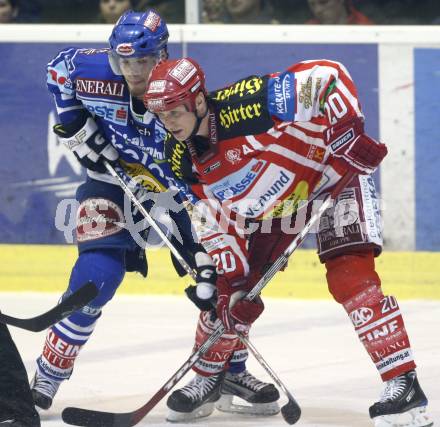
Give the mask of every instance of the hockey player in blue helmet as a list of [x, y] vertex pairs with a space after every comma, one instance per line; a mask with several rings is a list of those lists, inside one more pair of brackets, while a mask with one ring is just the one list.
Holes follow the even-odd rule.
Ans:
[[115, 25], [109, 40], [111, 50], [110, 57], [110, 63], [115, 73], [123, 75], [133, 96], [139, 97], [145, 93], [147, 78], [152, 68], [159, 61], [168, 58], [167, 43], [169, 36], [167, 26], [157, 13], [151, 11], [144, 13], [137, 13], [130, 11], [122, 15]]
[[90, 280], [99, 288], [99, 295], [85, 307], [48, 329], [43, 349], [37, 360], [37, 369], [31, 384], [34, 403], [42, 409], [49, 409], [62, 381], [70, 378], [79, 352], [91, 336], [105, 304], [111, 300], [128, 271], [137, 271], [146, 277], [148, 268], [145, 253], [145, 237], [149, 232], [149, 241], [153, 233], [148, 229], [139, 232], [128, 227], [129, 223], [138, 225], [143, 218], [131, 210], [131, 203], [124, 203], [124, 194], [120, 187], [106, 171], [103, 160], [111, 162], [119, 174], [129, 179], [142, 177], [141, 184], [148, 194], [155, 193], [155, 200], [168, 200], [173, 208], [148, 199], [143, 204], [156, 219], [160, 218], [154, 209], [169, 210], [173, 229], [168, 228], [173, 244], [189, 264], [200, 273], [209, 270], [205, 277], [214, 277], [212, 263], [205, 265], [206, 253], [194, 237], [191, 222], [185, 209], [175, 209], [182, 204], [172, 196], [167, 198], [168, 188], [174, 184], [168, 164], [164, 162], [163, 148], [165, 133], [163, 127], [136, 97], [143, 95], [150, 70], [160, 59], [167, 56], [168, 31], [165, 23], [156, 12], [150, 10], [144, 13], [127, 11], [115, 25], [110, 38], [110, 48], [65, 48], [47, 65], [47, 86], [54, 100], [59, 122], [53, 128], [60, 142], [70, 149], [87, 172], [87, 180], [76, 189], [77, 211], [76, 238], [79, 254], [73, 267], [65, 295], [72, 293]]
[[[72, 150], [77, 159], [87, 170], [88, 180], [78, 188], [76, 197], [78, 202], [76, 235], [79, 254], [72, 271], [66, 294], [73, 292], [89, 280], [99, 285], [99, 296], [87, 306], [49, 329], [42, 353], [37, 360], [37, 370], [31, 385], [34, 401], [39, 408], [48, 409], [63, 380], [70, 378], [78, 353], [92, 334], [103, 307], [113, 296], [123, 279], [126, 271], [139, 271], [146, 277], [147, 267], [144, 249], [136, 244], [132, 234], [118, 226], [127, 219], [123, 192], [107, 173], [102, 160], [111, 161], [120, 174], [141, 174], [149, 192], [160, 192], [172, 186], [177, 186], [190, 202], [197, 202], [192, 193], [181, 182], [176, 182], [164, 155], [165, 130], [152, 113], [146, 110], [141, 99], [145, 91], [147, 79], [153, 66], [168, 56], [167, 47], [168, 31], [165, 23], [156, 12], [151, 10], [144, 13], [128, 11], [116, 23], [109, 39], [110, 48], [98, 49], [67, 48], [63, 50], [48, 64], [47, 73], [48, 90], [52, 93], [60, 122], [54, 128], [59, 140]], [[223, 406], [223, 410], [267, 415], [279, 411], [276, 401], [279, 395], [273, 385], [261, 382], [246, 370], [247, 350], [243, 348], [233, 353], [226, 383], [225, 396], [238, 395], [251, 403], [242, 408]], [[170, 216], [183, 239], [172, 238], [173, 244], [185, 259], [198, 273], [197, 283], [214, 284], [216, 279], [215, 268], [203, 248], [194, 241], [189, 218], [185, 210], [176, 211], [170, 208]], [[221, 381], [211, 391], [220, 399]], [[187, 420], [198, 417], [199, 410], [184, 415]], [[95, 213], [101, 221], [100, 227], [87, 227], [96, 221]], [[205, 387], [199, 387], [196, 394], [205, 393]], [[173, 260], [179, 275], [184, 273]], [[205, 416], [214, 409], [204, 409]]]

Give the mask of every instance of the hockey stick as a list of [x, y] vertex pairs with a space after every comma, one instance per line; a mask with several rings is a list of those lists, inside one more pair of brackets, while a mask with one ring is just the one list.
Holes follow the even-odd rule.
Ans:
[[[248, 348], [256, 359], [280, 387], [288, 399], [288, 403], [281, 408], [281, 412], [284, 418], [289, 424], [293, 424], [299, 419], [301, 411], [298, 404], [274, 371], [265, 360], [261, 354], [246, 336], [240, 333], [237, 333], [240, 339]], [[117, 179], [123, 190], [134, 204], [138, 207], [139, 211], [144, 215], [148, 222], [158, 233], [168, 248], [170, 249], [186, 272], [195, 280], [196, 278], [196, 273], [188, 264], [165, 234], [162, 231], [153, 218], [148, 213], [124, 181], [115, 170], [107, 161], [105, 165], [110, 174]]]
[[[135, 425], [147, 415], [174, 386], [210, 348], [221, 336], [225, 331], [223, 324], [218, 320], [218, 326], [202, 345], [195, 351], [173, 375], [155, 394], [149, 401], [139, 408], [131, 412], [121, 413], [115, 413], [98, 411], [69, 407], [63, 410], [62, 415], [63, 421], [68, 424], [89, 427], [131, 427]], [[331, 204], [336, 197], [353, 178], [354, 174], [350, 172], [343, 176], [330, 194], [324, 201], [316, 213], [312, 215], [302, 231], [271, 266], [245, 298], [251, 300], [257, 296], [280, 268], [286, 264], [288, 258], [301, 244], [304, 240], [306, 235], [322, 214]], [[287, 417], [286, 421], [293, 425], [299, 418], [301, 414], [299, 410], [294, 410], [294, 405], [289, 405], [283, 412], [283, 416]]]
[[135, 205], [145, 218], [149, 224], [158, 234], [185, 270], [189, 275], [193, 275], [194, 273], [192, 269], [171, 242], [166, 235], [157, 224], [155, 220], [151, 216], [144, 207], [121, 177], [116, 171], [111, 164], [104, 160], [104, 164], [108, 171], [118, 182], [122, 189], [132, 202]]
[[237, 333], [241, 340], [253, 354], [258, 361], [264, 368], [268, 373], [277, 385], [283, 391], [285, 395], [288, 399], [288, 403], [287, 403], [281, 407], [281, 413], [284, 419], [288, 424], [292, 425], [296, 423], [300, 418], [301, 414], [301, 409], [299, 405], [295, 399], [284, 384], [279, 377], [265, 360], [248, 338], [240, 333]]
[[60, 321], [74, 312], [87, 304], [97, 296], [98, 290], [94, 284], [90, 280], [89, 282], [67, 297], [59, 304], [50, 310], [38, 316], [26, 319], [17, 318], [1, 313], [0, 314], [0, 322], [23, 329], [34, 332], [40, 332], [48, 328], [52, 325]]

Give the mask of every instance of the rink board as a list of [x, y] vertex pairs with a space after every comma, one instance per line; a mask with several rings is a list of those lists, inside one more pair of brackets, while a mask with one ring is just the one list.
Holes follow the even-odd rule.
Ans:
[[[328, 58], [341, 61], [347, 66], [358, 88], [360, 100], [367, 119], [366, 126], [369, 134], [384, 141], [390, 149], [377, 178], [383, 204], [386, 248], [397, 250], [440, 251], [440, 244], [437, 220], [440, 176], [438, 143], [440, 128], [432, 125], [440, 115], [439, 97], [440, 93], [440, 28], [433, 26], [332, 26], [240, 26], [227, 27], [220, 25], [170, 25], [170, 56], [189, 55], [195, 57], [206, 70], [208, 88], [215, 88], [252, 73], [265, 73], [284, 69], [293, 63], [305, 59]], [[0, 160], [0, 175], [3, 185], [0, 191], [0, 243], [63, 244], [67, 238], [60, 229], [61, 215], [56, 215], [60, 202], [74, 198], [76, 188], [84, 180], [84, 173], [72, 154], [65, 150], [50, 130], [56, 121], [51, 98], [45, 86], [45, 65], [62, 48], [67, 46], [100, 47], [105, 45], [112, 26], [100, 25], [54, 25], [46, 26], [22, 25], [0, 26], [0, 54], [2, 58], [0, 128], [3, 135], [7, 135]]]
[[[72, 245], [67, 246], [47, 245], [0, 245], [0, 291], [32, 291], [41, 292], [62, 291], [66, 288], [72, 267], [77, 257], [77, 249]], [[440, 299], [440, 253], [426, 252], [385, 252], [376, 260], [377, 270], [381, 277], [385, 293], [397, 295], [401, 298]], [[325, 268], [320, 263], [314, 250], [298, 250], [293, 256], [286, 270], [278, 274], [263, 292], [265, 296], [285, 298], [326, 299], [330, 298], [325, 279]], [[187, 278], [177, 278], [170, 260], [169, 251], [165, 249], [148, 251], [149, 276], [145, 279], [136, 273], [127, 273], [118, 293], [131, 294], [162, 294], [183, 295], [183, 289], [192, 282]]]

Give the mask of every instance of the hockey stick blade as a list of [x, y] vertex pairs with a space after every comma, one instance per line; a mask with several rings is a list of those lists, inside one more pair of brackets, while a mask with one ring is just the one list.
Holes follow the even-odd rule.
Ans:
[[98, 290], [92, 281], [89, 282], [63, 300], [62, 302], [50, 310], [38, 316], [26, 319], [17, 318], [1, 313], [0, 314], [0, 322], [23, 329], [34, 332], [40, 332], [47, 329], [54, 324], [86, 305], [97, 296]]
[[129, 426], [131, 418], [130, 413], [116, 414], [108, 412], [102, 412], [78, 408], [68, 407], [62, 411], [62, 419], [67, 424], [79, 426], [102, 427], [108, 427], [120, 425]]
[[67, 407], [62, 412], [62, 419], [67, 424], [86, 427], [130, 427], [134, 426], [140, 422], [156, 405], [167, 393], [169, 389], [162, 388], [143, 406], [131, 412], [123, 413], [104, 412], [73, 407]]
[[130, 427], [134, 426], [140, 422], [166, 395], [191, 368], [202, 355], [206, 353], [209, 349], [220, 337], [225, 331], [224, 325], [220, 324], [214, 332], [210, 336], [183, 364], [173, 375], [154, 395], [149, 401], [139, 408], [131, 412], [123, 413], [118, 413], [104, 412], [73, 407], [65, 408], [62, 413], [62, 418], [64, 422], [68, 424], [86, 427]]

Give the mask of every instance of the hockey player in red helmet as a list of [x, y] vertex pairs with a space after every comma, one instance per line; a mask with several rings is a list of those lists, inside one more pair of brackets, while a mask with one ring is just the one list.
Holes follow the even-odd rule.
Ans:
[[[208, 392], [197, 401], [193, 390], [202, 384], [208, 391], [226, 368], [231, 351], [240, 344], [233, 331], [246, 331], [265, 309], [260, 297], [252, 301], [239, 300], [235, 305], [231, 303], [238, 291], [249, 291], [300, 230], [297, 225], [303, 215], [295, 216], [301, 202], [324, 197], [348, 170], [357, 174], [337, 200], [350, 207], [350, 218], [347, 222], [346, 209], [330, 208], [323, 214], [316, 234], [319, 259], [326, 266], [328, 288], [335, 300], [343, 306], [353, 324], [355, 330], [385, 384], [381, 398], [368, 409], [376, 427], [398, 427], [404, 417], [407, 427], [427, 427], [433, 424], [426, 412], [428, 401], [418, 382], [413, 354], [396, 297], [383, 294], [380, 279], [375, 270], [374, 259], [382, 250], [381, 222], [374, 182], [371, 176], [387, 153], [385, 145], [369, 137], [364, 130], [364, 120], [354, 83], [344, 65], [330, 60], [304, 61], [291, 66], [285, 71], [262, 76], [252, 75], [221, 89], [206, 94], [204, 72], [192, 58], [162, 62], [152, 70], [144, 99], [145, 105], [162, 121], [169, 133], [166, 145], [166, 155], [177, 178], [186, 181], [200, 200], [195, 209], [203, 212], [202, 243], [217, 264], [217, 314], [227, 329], [226, 335], [195, 366], [196, 380], [171, 395], [167, 403], [175, 418], [217, 398]], [[196, 346], [201, 344], [212, 329], [212, 319], [202, 311], [196, 333]], [[197, 296], [201, 299], [211, 296], [205, 290]]]
[[[194, 113], [194, 125], [189, 136], [186, 134], [185, 129], [171, 129], [171, 133], [177, 132], [176, 138], [182, 140], [186, 139], [191, 135], [196, 134], [203, 119], [207, 113], [207, 108], [203, 115], [199, 116], [197, 112], [196, 99], [199, 93], [206, 95], [204, 72], [196, 62], [190, 58], [184, 58], [186, 59], [166, 61], [162, 62], [153, 70], [145, 99], [147, 108], [152, 108], [151, 112], [160, 112], [162, 117], [167, 115], [166, 111], [184, 109], [188, 112]], [[154, 80], [156, 75], [163, 73], [163, 70], [168, 69], [172, 63], [175, 66], [164, 80]], [[173, 116], [179, 115], [178, 111], [174, 111]], [[156, 93], [156, 97], [151, 96]], [[191, 122], [186, 125], [190, 126]]]

